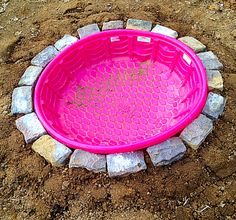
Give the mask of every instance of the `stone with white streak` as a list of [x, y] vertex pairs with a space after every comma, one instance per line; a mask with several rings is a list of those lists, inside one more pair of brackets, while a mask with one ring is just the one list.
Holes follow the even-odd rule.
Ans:
[[207, 101], [203, 110], [203, 114], [204, 114], [214, 120], [218, 119], [219, 116], [223, 113], [225, 105], [225, 98], [222, 96], [215, 93], [210, 92], [208, 95]]
[[208, 70], [210, 69], [206, 70], [207, 74], [208, 82], [208, 86], [209, 90], [211, 90], [218, 89], [222, 91], [223, 89], [223, 79], [221, 73], [217, 70]]
[[206, 70], [219, 70], [223, 68], [223, 64], [219, 61], [218, 57], [211, 51], [207, 51], [209, 52], [204, 52], [197, 54], [197, 55], [202, 62]]
[[180, 138], [185, 142], [192, 148], [196, 150], [199, 148], [199, 147], [210, 133], [212, 132], [213, 128], [213, 121], [202, 114], [199, 114], [201, 115], [197, 118], [182, 131], [180, 135]]
[[31, 114], [27, 114], [21, 117], [16, 120], [16, 125], [17, 129], [21, 131], [23, 133], [26, 143], [30, 143], [37, 139], [43, 135], [46, 134], [46, 131], [37, 117], [35, 113], [29, 113]]
[[206, 47], [206, 46], [196, 39], [192, 37], [188, 36], [183, 37], [179, 38], [179, 40], [191, 48], [197, 53], [200, 52], [205, 51]]
[[20, 80], [18, 84], [20, 86], [34, 86], [37, 80], [37, 79], [41, 73], [43, 69], [42, 67], [36, 66], [29, 66], [24, 73]]
[[81, 28], [78, 29], [79, 37], [82, 38], [83, 38], [92, 34], [94, 34], [100, 32], [100, 30], [97, 24], [95, 22], [94, 24], [90, 24]]
[[128, 19], [127, 22], [126, 29], [127, 29], [139, 30], [150, 31], [152, 27], [152, 22], [143, 20], [135, 19]]
[[62, 166], [71, 154], [72, 152], [69, 148], [59, 142], [48, 135], [44, 135], [41, 137], [33, 143], [32, 148], [33, 150], [43, 157], [54, 166]]
[[123, 29], [124, 23], [122, 20], [116, 20], [114, 21], [104, 22], [102, 28], [103, 31], [106, 30]]
[[70, 159], [69, 166], [70, 168], [74, 167], [78, 167], [88, 169], [86, 170], [92, 171], [96, 173], [101, 172], [105, 172], [106, 170], [106, 156], [101, 154], [96, 154], [88, 152], [81, 150], [75, 150], [72, 155]]
[[67, 47], [78, 41], [78, 38], [67, 34], [65, 35], [64, 36], [64, 37], [58, 40], [54, 45], [55, 46], [57, 50], [61, 51]]
[[19, 87], [14, 89], [13, 91], [12, 98], [11, 112], [12, 114], [25, 113], [23, 114], [29, 113], [33, 111], [32, 96], [32, 86], [22, 86], [24, 87]]
[[176, 38], [178, 37], [178, 33], [174, 30], [164, 26], [160, 25], [157, 24], [152, 30], [152, 32], [157, 33], [171, 37]]
[[31, 64], [36, 66], [45, 67], [49, 62], [53, 60], [53, 58], [57, 56], [59, 53], [59, 52], [55, 47], [50, 45], [50, 46], [47, 47], [39, 53], [31, 60]]
[[107, 164], [108, 174], [110, 177], [123, 176], [138, 172], [147, 168], [146, 164], [144, 160], [144, 155], [142, 151], [134, 151], [136, 152], [119, 153], [115, 154], [111, 154], [107, 155]]
[[147, 151], [149, 155], [154, 166], [157, 166], [168, 165], [182, 158], [184, 155], [186, 151], [186, 148], [184, 144], [180, 138], [178, 137], [173, 137], [161, 143], [148, 148], [147, 147]]

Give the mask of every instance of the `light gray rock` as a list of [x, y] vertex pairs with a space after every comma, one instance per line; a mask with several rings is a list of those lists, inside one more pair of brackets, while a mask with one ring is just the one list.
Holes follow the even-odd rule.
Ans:
[[100, 30], [97, 24], [93, 23], [95, 24], [91, 24], [78, 29], [78, 31], [80, 39], [90, 35], [96, 33], [100, 32]]
[[180, 138], [178, 137], [173, 137], [161, 143], [148, 148], [147, 147], [147, 151], [149, 155], [154, 166], [157, 166], [168, 165], [182, 158], [184, 155], [186, 151], [186, 148], [184, 144]]
[[101, 172], [105, 172], [106, 170], [106, 157], [105, 155], [97, 154], [92, 153], [81, 150], [75, 150], [72, 155], [70, 159], [69, 166], [70, 168], [75, 167], [85, 168], [86, 169], [92, 171], [96, 173]]
[[164, 26], [160, 25], [157, 24], [152, 30], [152, 32], [161, 34], [175, 38], [176, 38], [178, 37], [178, 33], [174, 30]]
[[31, 60], [31, 64], [36, 66], [45, 67], [49, 62], [53, 60], [53, 58], [59, 54], [59, 51], [53, 46], [49, 46], [47, 47], [39, 53]]
[[206, 47], [206, 46], [196, 39], [192, 37], [188, 36], [183, 37], [179, 38], [179, 40], [191, 48], [197, 53], [200, 52], [205, 51]]
[[204, 115], [200, 114], [200, 116], [196, 119], [183, 130], [180, 135], [180, 138], [185, 142], [192, 148], [196, 150], [198, 149], [201, 144], [212, 131], [213, 129], [213, 124], [212, 120], [208, 118]]
[[103, 25], [102, 29], [103, 31], [108, 30], [119, 29], [123, 29], [124, 25], [124, 22], [121, 20], [116, 20], [114, 21], [104, 22]]
[[210, 92], [208, 95], [207, 101], [204, 108], [202, 113], [209, 117], [210, 118], [214, 120], [218, 119], [219, 116], [223, 113], [225, 105], [225, 98], [223, 96]]
[[152, 27], [152, 22], [143, 20], [135, 19], [128, 19], [126, 26], [126, 30], [127, 29], [139, 30], [150, 31]]
[[16, 120], [16, 127], [23, 133], [26, 143], [30, 143], [37, 139], [43, 135], [46, 134], [46, 131], [37, 117], [35, 113], [31, 113], [23, 116]]
[[14, 89], [13, 91], [12, 98], [11, 112], [12, 114], [25, 113], [23, 114], [29, 113], [33, 111], [32, 96], [32, 86], [22, 86], [24, 87], [19, 87]]
[[64, 37], [58, 40], [54, 45], [57, 50], [61, 51], [67, 47], [71, 45], [77, 41], [78, 41], [78, 38], [67, 34], [65, 35], [64, 36]]
[[32, 148], [33, 150], [43, 157], [54, 166], [62, 166], [71, 154], [73, 152], [69, 148], [59, 142], [48, 135], [44, 135], [41, 137], [33, 143]]
[[20, 86], [34, 86], [37, 80], [37, 79], [41, 73], [43, 69], [42, 67], [34, 66], [29, 66], [24, 73], [20, 80], [18, 84]]
[[223, 89], [223, 79], [221, 73], [217, 70], [208, 70], [210, 69], [206, 70], [207, 74], [208, 82], [208, 86], [209, 90], [211, 90], [218, 89], [222, 91]]
[[136, 152], [119, 153], [115, 154], [111, 154], [107, 155], [107, 165], [108, 173], [110, 177], [123, 176], [138, 172], [147, 168], [146, 164], [144, 160], [144, 155], [142, 151], [134, 151]]
[[209, 52], [204, 52], [197, 54], [197, 55], [202, 62], [206, 70], [219, 70], [223, 68], [223, 64], [221, 63], [217, 57], [212, 51], [207, 51]]

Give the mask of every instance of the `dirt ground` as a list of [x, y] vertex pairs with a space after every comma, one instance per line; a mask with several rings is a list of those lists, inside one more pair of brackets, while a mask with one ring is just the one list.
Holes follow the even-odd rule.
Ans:
[[[1, 0], [0, 5], [0, 151], [0, 219], [120, 219], [208, 219], [236, 219], [236, 137], [235, 132], [236, 124], [236, 0], [221, 1], [199, 0], [92, 0]], [[225, 66], [223, 73], [225, 88], [222, 94], [228, 99], [225, 113], [215, 125], [215, 129], [198, 151], [188, 150], [184, 159], [168, 167], [154, 168], [146, 155], [149, 170], [122, 178], [108, 178], [107, 174], [96, 174], [82, 169], [54, 168], [43, 159], [31, 150], [31, 146], [24, 144], [23, 137], [15, 126], [15, 118], [9, 114], [11, 94], [13, 90], [33, 56], [48, 45], [53, 43], [67, 33], [76, 35], [77, 28], [90, 23], [96, 22], [101, 26], [104, 21], [119, 19], [127, 20], [129, 18], [139, 18], [166, 25], [178, 31], [181, 36], [188, 35], [195, 37], [207, 45], [208, 49], [216, 53]]]

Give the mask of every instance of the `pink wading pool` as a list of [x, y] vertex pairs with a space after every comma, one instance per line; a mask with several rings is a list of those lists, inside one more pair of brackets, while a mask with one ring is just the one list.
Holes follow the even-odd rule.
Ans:
[[34, 100], [35, 110], [40, 120], [48, 132], [56, 139], [70, 147], [86, 150], [91, 152], [104, 154], [137, 150], [159, 143], [178, 133], [199, 115], [205, 103], [207, 94], [207, 87], [206, 74], [202, 64], [193, 51], [176, 39], [149, 32], [129, 30], [116, 30], [97, 33], [80, 40], [65, 50], [52, 61], [43, 72], [39, 79], [35, 89]]

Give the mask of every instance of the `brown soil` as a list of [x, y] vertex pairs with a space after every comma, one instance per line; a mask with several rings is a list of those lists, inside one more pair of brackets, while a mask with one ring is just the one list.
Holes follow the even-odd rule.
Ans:
[[[28, 0], [10, 0], [5, 12], [0, 13], [0, 142], [0, 219], [7, 219], [173, 219], [236, 219], [236, 152], [236, 137], [235, 132], [236, 122], [236, 0], [215, 1], [205, 0], [126, 0]], [[225, 90], [221, 93], [228, 99], [225, 113], [215, 125], [214, 131], [200, 149], [196, 151], [189, 149], [184, 159], [168, 167], [154, 168], [148, 159], [148, 170], [123, 178], [110, 179], [106, 174], [95, 174], [82, 169], [54, 168], [31, 150], [31, 145], [24, 145], [23, 136], [16, 129], [14, 122], [16, 118], [10, 116], [10, 97], [21, 76], [35, 54], [67, 33], [76, 35], [77, 28], [96, 21], [100, 25], [105, 21], [117, 19], [126, 20], [131, 17], [149, 20], [163, 24], [177, 30], [182, 36], [187, 35], [194, 36], [208, 46], [208, 50], [212, 50], [219, 56], [225, 67], [223, 73], [225, 84]], [[1, 0], [0, 5], [7, 1]]]

